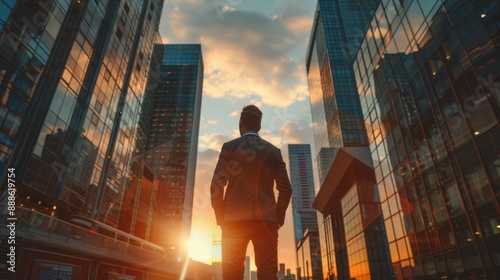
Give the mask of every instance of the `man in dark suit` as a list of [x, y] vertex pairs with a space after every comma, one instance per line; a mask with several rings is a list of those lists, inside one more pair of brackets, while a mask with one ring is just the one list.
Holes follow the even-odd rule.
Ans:
[[[244, 279], [244, 265], [247, 246], [251, 239], [253, 245], [258, 280], [277, 279], [278, 263], [277, 256], [278, 230], [284, 223], [286, 210], [290, 201], [292, 190], [284, 162], [279, 149], [261, 138], [258, 134], [261, 127], [262, 112], [254, 105], [244, 106], [241, 113], [239, 125], [240, 137], [223, 144], [211, 184], [211, 200], [215, 213], [217, 223], [222, 229], [222, 264], [224, 280], [233, 280]], [[276, 202], [274, 191], [275, 182], [278, 193], [278, 198]]]

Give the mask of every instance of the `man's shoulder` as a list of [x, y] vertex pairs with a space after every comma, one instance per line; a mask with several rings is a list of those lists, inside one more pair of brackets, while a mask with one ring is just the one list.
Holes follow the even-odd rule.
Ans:
[[242, 137], [239, 137], [235, 138], [231, 140], [224, 143], [224, 145], [231, 145], [232, 143], [236, 143], [242, 140]]
[[[239, 147], [237, 146], [240, 142], [244, 142], [245, 141], [245, 137], [240, 137], [236, 138], [224, 143], [223, 146], [224, 147], [227, 149], [229, 149], [233, 147]], [[278, 151], [280, 151], [280, 149], [268, 141], [259, 136], [254, 136], [256, 137], [252, 137], [252, 139], [257, 140], [262, 144], [263, 144], [271, 150]]]
[[238, 137], [224, 143], [223, 144], [222, 149], [227, 148], [225, 149], [232, 147], [243, 139], [240, 138], [242, 137]]
[[264, 151], [262, 152], [267, 151], [266, 154], [270, 154], [269, 153], [277, 156], [278, 155], [281, 153], [281, 150], [273, 144], [266, 140], [262, 138], [260, 138], [261, 144], [259, 144], [265, 146], [265, 149], [261, 150]]

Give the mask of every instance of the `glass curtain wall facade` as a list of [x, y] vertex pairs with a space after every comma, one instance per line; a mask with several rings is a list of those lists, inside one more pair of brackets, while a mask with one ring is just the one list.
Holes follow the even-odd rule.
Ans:
[[[363, 279], [390, 279], [392, 273], [389, 264], [388, 250], [383, 241], [385, 237], [384, 227], [381, 223], [381, 212], [378, 202], [378, 196], [373, 194], [374, 181], [372, 185], [369, 176], [350, 171], [352, 167], [336, 177], [332, 175], [337, 170], [342, 170], [347, 163], [337, 159], [340, 150], [351, 155], [341, 157], [353, 164], [353, 157], [366, 164], [368, 173], [373, 174], [365, 126], [356, 86], [352, 65], [357, 51], [379, 1], [325, 1], [319, 0], [313, 25], [306, 61], [314, 135], [317, 153], [318, 170], [321, 187], [313, 206], [322, 213], [319, 219], [319, 236], [321, 243], [321, 253], [324, 279], [346, 279], [350, 278]], [[341, 201], [352, 190], [357, 202], [352, 208], [342, 207]], [[348, 233], [349, 221], [343, 216], [349, 213], [357, 215], [363, 222], [356, 224]], [[369, 219], [363, 216], [367, 208], [373, 212]], [[339, 166], [331, 166], [336, 161]], [[360, 261], [363, 256], [365, 261]]]
[[3, 102], [0, 106], [2, 123], [1, 127], [2, 165], [16, 170], [17, 182], [18, 205], [65, 219], [74, 214], [84, 215], [114, 226], [118, 224], [121, 201], [132, 176], [133, 154], [139, 113], [143, 99], [148, 67], [159, 22], [163, 1], [2, 1], [0, 72], [0, 90]]
[[359, 98], [355, 95], [356, 87], [352, 70], [352, 62], [355, 54], [364, 35], [364, 31], [371, 18], [378, 1], [335, 1], [319, 0], [308, 50], [306, 63], [307, 69], [315, 143], [318, 154], [318, 164], [321, 183], [324, 179], [335, 156], [335, 151], [342, 147], [357, 147], [366, 146], [367, 140], [364, 128]]
[[[297, 246], [297, 260], [301, 259], [305, 253], [310, 254], [306, 256], [309, 274], [312, 277], [306, 279], [322, 279], [322, 269], [320, 251], [320, 245], [318, 235], [318, 224], [316, 211], [312, 206], [315, 197], [314, 178], [312, 166], [311, 149], [309, 144], [290, 144], [288, 147], [291, 184], [293, 189], [292, 205], [295, 239], [295, 243]], [[303, 266], [307, 263], [304, 261], [298, 263], [298, 267], [302, 272], [307, 269]], [[308, 250], [303, 250], [305, 245]], [[308, 236], [305, 236], [306, 232], [308, 232]]]
[[499, 87], [500, 75], [500, 1], [400, 1], [384, 0], [377, 10], [354, 62], [354, 68], [374, 165], [377, 184], [382, 206], [393, 268], [397, 279], [500, 279], [500, 210], [499, 206], [500, 188], [500, 91]]
[[323, 278], [319, 242], [318, 232], [307, 229], [303, 237], [297, 246], [297, 269], [298, 279], [303, 280], [322, 280]]
[[151, 234], [151, 241], [160, 244], [171, 252], [172, 257], [183, 259], [187, 257], [186, 241], [190, 238], [198, 139], [204, 70], [201, 45], [197, 44], [177, 44], [175, 45], [155, 45], [155, 49], [160, 53], [160, 66], [159, 81], [155, 89], [154, 105], [152, 115], [145, 160], [156, 175], [158, 185], [153, 216], [153, 228]]
[[292, 206], [294, 224], [295, 244], [299, 243], [307, 229], [317, 231], [318, 226], [317, 221], [316, 210], [312, 207], [312, 203], [315, 197], [314, 178], [312, 166], [311, 151], [309, 144], [290, 144], [288, 147], [290, 166], [290, 174], [293, 191]]
[[[153, 52], [149, 67], [148, 77], [136, 132], [135, 147], [133, 156], [134, 162], [133, 173], [131, 178], [131, 182], [125, 193], [121, 210], [119, 224], [119, 229], [132, 234], [146, 240], [150, 240], [153, 220], [152, 219], [155, 207], [155, 198], [157, 194], [157, 177], [150, 166], [145, 162], [146, 153], [154, 106], [156, 92], [156, 88], [159, 82], [161, 61], [163, 53], [156, 47]], [[158, 32], [156, 36], [156, 44], [161, 44], [161, 38]]]

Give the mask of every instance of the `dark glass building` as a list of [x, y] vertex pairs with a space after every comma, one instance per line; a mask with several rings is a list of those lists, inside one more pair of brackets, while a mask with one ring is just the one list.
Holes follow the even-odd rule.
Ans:
[[313, 204], [322, 214], [319, 224], [319, 233], [324, 279], [391, 279], [392, 273], [380, 206], [376, 189], [365, 126], [356, 86], [352, 63], [379, 1], [325, 1], [319, 0], [318, 4], [306, 60], [313, 126], [321, 187]]
[[[167, 261], [165, 249], [147, 240], [154, 237], [143, 224], [153, 212], [147, 199], [154, 194], [156, 181], [151, 167], [140, 169], [146, 164], [139, 160], [149, 148], [146, 141], [153, 132], [139, 125], [142, 111], [157, 114], [145, 90], [154, 44], [158, 39], [158, 26], [164, 1], [107, 0], [71, 1], [24, 1], [0, 0], [0, 143], [1, 220], [0, 235], [1, 266], [0, 279], [67, 279], [71, 278], [92, 279], [178, 279], [183, 267], [181, 263]], [[140, 180], [142, 189], [129, 195], [136, 196], [140, 208], [129, 227], [122, 223], [123, 202], [128, 190], [138, 185]], [[15, 246], [15, 273], [6, 269], [8, 246]], [[15, 217], [15, 244], [8, 243], [7, 217]], [[5, 206], [10, 197], [15, 199], [16, 207], [12, 216], [8, 216]], [[197, 137], [197, 132], [193, 132], [173, 145], [179, 147]], [[15, 196], [9, 196], [7, 180], [15, 175]], [[183, 169], [182, 152], [172, 163], [175, 169]], [[193, 193], [191, 188], [185, 198], [188, 205]], [[189, 118], [189, 114], [176, 111], [181, 118]], [[181, 109], [184, 103], [169, 100]], [[170, 205], [164, 198], [157, 204]], [[195, 175], [188, 173], [187, 178], [192, 181]], [[190, 126], [185, 124], [181, 129], [189, 130]], [[182, 211], [191, 211], [188, 207], [181, 207]]]
[[183, 259], [187, 257], [186, 244], [190, 237], [198, 140], [204, 70], [201, 45], [197, 44], [155, 45], [155, 49], [159, 54], [159, 75], [155, 90], [154, 102], [145, 160], [157, 178], [157, 192], [155, 196], [155, 208], [152, 214], [152, 224], [151, 241], [161, 245], [172, 252], [176, 258]]
[[311, 151], [309, 144], [289, 144], [288, 146], [290, 173], [291, 182], [293, 190], [292, 206], [294, 225], [295, 241], [296, 245], [301, 240], [306, 229], [317, 231], [318, 226], [317, 221], [316, 210], [312, 207], [312, 203], [315, 197], [314, 178], [312, 166]]
[[[367, 139], [356, 89], [352, 67], [354, 56], [364, 35], [364, 31], [371, 18], [378, 1], [339, 1], [319, 0], [318, 3], [309, 45], [306, 64], [308, 77], [314, 135], [316, 148], [318, 152], [318, 162], [320, 179], [321, 183], [325, 177], [334, 158], [336, 150], [342, 147], [362, 147], [367, 145]], [[351, 149], [355, 153], [364, 153], [356, 151], [362, 149]]]
[[[16, 170], [18, 205], [64, 219], [74, 214], [86, 216], [114, 226], [118, 224], [120, 206], [124, 191], [129, 184], [132, 172], [134, 146], [139, 115], [143, 99], [147, 72], [161, 12], [162, 2], [110, 1], [8, 1], [2, 9], [0, 53], [1, 80], [0, 93], [4, 101], [0, 106], [2, 116], [0, 144], [3, 152], [1, 163]], [[3, 183], [6, 172], [2, 169]]]
[[[310, 277], [306, 279], [322, 279], [322, 269], [320, 251], [320, 245], [318, 235], [318, 231], [317, 212], [312, 206], [315, 196], [314, 179], [311, 155], [311, 149], [309, 144], [290, 144], [288, 146], [290, 173], [291, 182], [293, 190], [292, 204], [292, 208], [295, 238], [295, 243], [297, 246], [298, 271], [303, 272], [307, 272]], [[299, 272], [299, 278], [307, 275]]]
[[500, 1], [403, 1], [383, 0], [377, 9], [353, 65], [370, 147], [389, 245], [392, 264], [397, 279], [500, 279], [500, 125], [500, 93], [498, 84], [500, 80]]

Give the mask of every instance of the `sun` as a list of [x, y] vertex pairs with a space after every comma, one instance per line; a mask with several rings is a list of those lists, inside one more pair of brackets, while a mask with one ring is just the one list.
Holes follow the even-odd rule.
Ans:
[[213, 238], [209, 232], [203, 229], [193, 228], [191, 232], [191, 236], [190, 240], [186, 241], [189, 254], [189, 258], [201, 262], [209, 264], [213, 263], [212, 262], [212, 240]]

